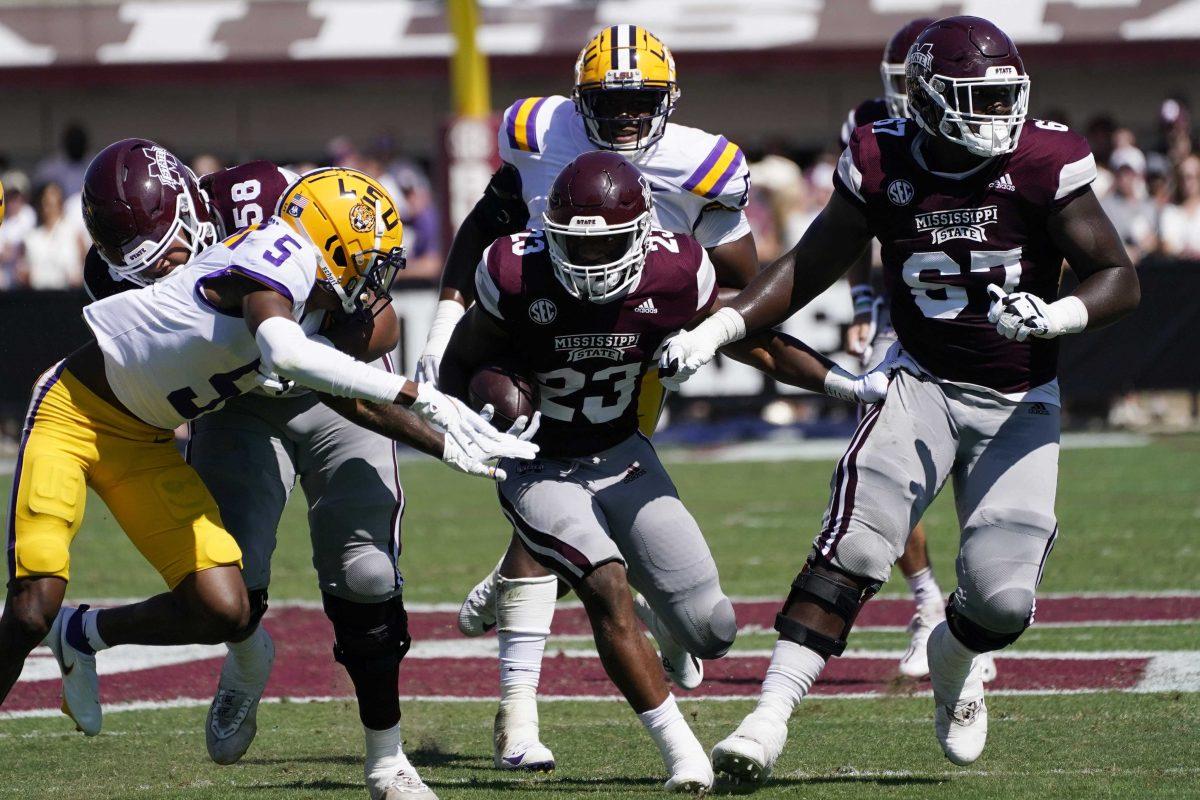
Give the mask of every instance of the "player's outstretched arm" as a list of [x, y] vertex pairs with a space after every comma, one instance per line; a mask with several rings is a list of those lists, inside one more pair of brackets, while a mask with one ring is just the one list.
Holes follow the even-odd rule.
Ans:
[[484, 194], [456, 231], [443, 272], [438, 305], [420, 361], [418, 379], [438, 382], [441, 359], [455, 326], [475, 297], [474, 275], [485, 248], [498, 238], [523, 230], [530, 216], [523, 199], [519, 172], [512, 165], [504, 164], [492, 177]]
[[988, 318], [997, 325], [997, 331], [1006, 338], [1023, 341], [1031, 336], [1046, 339], [1107, 325], [1132, 312], [1140, 302], [1140, 282], [1120, 238], [1101, 206], [1093, 191], [1089, 188], [1047, 219], [1047, 228], [1051, 238], [1060, 249], [1080, 281], [1075, 291], [1053, 302], [1027, 292], [1005, 293], [999, 286], [991, 285], [987, 289], [992, 302]]
[[754, 367], [777, 381], [852, 402], [873, 403], [880, 401], [886, 395], [888, 380], [885, 370], [877, 370], [861, 375], [851, 373], [797, 339], [781, 331], [769, 330], [750, 334], [744, 339], [723, 347], [720, 352], [736, 360]]
[[664, 347], [660, 365], [660, 376], [679, 384], [709, 361], [718, 349], [745, 336], [747, 332], [770, 328], [782, 322], [825, 290], [844, 273], [870, 243], [871, 235], [864, 213], [836, 192], [795, 247], [763, 271], [726, 306], [692, 330], [673, 336]]

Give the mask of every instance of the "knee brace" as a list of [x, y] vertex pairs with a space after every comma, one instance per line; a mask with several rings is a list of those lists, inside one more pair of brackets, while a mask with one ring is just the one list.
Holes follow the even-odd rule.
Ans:
[[847, 575], [814, 555], [795, 579], [784, 607], [785, 610], [796, 602], [810, 602], [840, 618], [844, 622], [842, 632], [835, 638], [815, 630], [781, 613], [777, 614], [775, 628], [782, 638], [807, 647], [826, 657], [839, 656], [844, 652], [847, 637], [863, 604], [878, 591], [882, 583], [868, 579]]
[[409, 650], [411, 643], [402, 597], [398, 596], [380, 603], [368, 604], [351, 602], [329, 594], [323, 594], [324, 611], [334, 627], [335, 637], [333, 652], [335, 660], [350, 670], [361, 670], [367, 672], [383, 672], [396, 668]]
[[256, 590], [248, 590], [250, 613], [249, 621], [246, 627], [247, 630], [252, 631], [260, 623], [268, 608], [268, 593], [266, 589], [258, 589]]
[[1029, 625], [1033, 616], [1026, 617], [1023, 625], [1015, 632], [1001, 633], [986, 629], [963, 614], [958, 593], [952, 596], [946, 610], [947, 624], [952, 634], [967, 647], [978, 652], [988, 652], [1002, 649], [1015, 642]]

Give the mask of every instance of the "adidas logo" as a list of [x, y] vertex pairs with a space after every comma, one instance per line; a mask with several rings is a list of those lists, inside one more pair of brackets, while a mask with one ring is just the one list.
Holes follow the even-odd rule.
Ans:
[[658, 310], [654, 304], [652, 298], [647, 298], [634, 309], [635, 313], [653, 314], [657, 314]]
[[1032, 415], [1048, 415], [1050, 413], [1044, 403], [1036, 402], [1030, 406], [1028, 413]]
[[999, 178], [989, 183], [988, 188], [1003, 190], [1011, 192], [1015, 192], [1015, 186], [1012, 181], [1011, 177], [1009, 173], [1006, 173]]

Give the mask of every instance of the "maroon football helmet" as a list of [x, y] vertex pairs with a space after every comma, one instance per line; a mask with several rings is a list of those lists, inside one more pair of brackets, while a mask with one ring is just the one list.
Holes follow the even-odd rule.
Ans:
[[652, 201], [649, 185], [638, 169], [621, 155], [607, 151], [592, 151], [579, 156], [559, 173], [548, 194], [546, 211], [543, 215], [543, 226], [556, 276], [569, 293], [578, 298], [603, 303], [623, 296], [641, 274], [648, 251]]
[[970, 16], [954, 16], [937, 21], [923, 31], [910, 49], [906, 61], [906, 78], [909, 104], [915, 121], [926, 132], [963, 146], [976, 156], [989, 157], [1014, 152], [1027, 115], [1030, 81], [1012, 39], [989, 20]]
[[152, 282], [151, 272], [165, 254], [174, 247], [183, 245], [193, 256], [216, 242], [217, 234], [206, 199], [194, 174], [171, 152], [149, 140], [133, 138], [118, 141], [103, 149], [91, 162], [85, 174], [82, 201], [85, 223], [98, 252], [116, 275], [142, 285]]
[[905, 71], [905, 61], [909, 50], [917, 38], [936, 19], [927, 17], [923, 17], [908, 22], [889, 39], [885, 46], [880, 67], [880, 72], [883, 84], [885, 102], [892, 117], [901, 118], [909, 116]]

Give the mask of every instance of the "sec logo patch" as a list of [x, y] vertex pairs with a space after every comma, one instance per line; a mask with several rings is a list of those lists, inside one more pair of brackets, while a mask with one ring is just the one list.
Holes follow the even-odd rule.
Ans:
[[886, 192], [889, 199], [892, 203], [898, 206], [904, 206], [910, 203], [913, 199], [915, 195], [915, 191], [912, 185], [909, 181], [902, 179], [891, 181]]
[[551, 301], [547, 299], [538, 299], [529, 306], [529, 317], [536, 323], [544, 325], [553, 322], [557, 315], [557, 310], [555, 304]]

